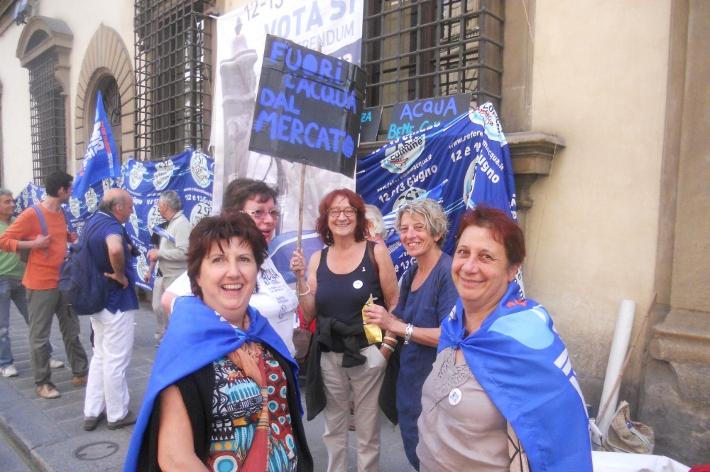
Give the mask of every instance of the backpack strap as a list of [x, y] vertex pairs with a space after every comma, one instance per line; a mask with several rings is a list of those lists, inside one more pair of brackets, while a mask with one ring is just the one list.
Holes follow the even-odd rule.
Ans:
[[39, 204], [35, 204], [31, 206], [34, 210], [38, 218], [41, 229], [42, 235], [47, 236], [48, 234], [48, 230], [45, 217], [44, 216], [43, 211], [40, 209]]
[[[48, 236], [48, 228], [46, 222], [45, 216], [44, 216], [43, 212], [39, 206], [41, 204], [35, 204], [31, 206], [34, 210], [38, 219], [40, 225], [41, 231], [44, 236]], [[48, 249], [45, 247], [44, 251], [47, 256], [48, 253]]]

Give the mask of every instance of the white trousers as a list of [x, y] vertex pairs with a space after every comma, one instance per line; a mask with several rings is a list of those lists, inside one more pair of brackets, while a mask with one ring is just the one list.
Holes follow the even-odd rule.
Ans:
[[129, 398], [128, 386], [126, 379], [126, 371], [131, 359], [134, 337], [135, 323], [134, 325], [135, 309], [124, 312], [118, 311], [114, 314], [105, 309], [91, 316], [91, 322], [94, 332], [94, 345], [93, 356], [90, 363], [86, 391], [84, 410], [84, 415], [88, 417], [98, 417], [105, 409], [107, 421], [114, 422], [124, 418], [128, 412]]
[[350, 415], [350, 404], [351, 392], [354, 405], [354, 417], [357, 441], [357, 472], [379, 472], [380, 428], [378, 417], [378, 398], [384, 378], [387, 362], [376, 346], [372, 345], [359, 351], [368, 359], [363, 365], [347, 368], [342, 367], [343, 353], [325, 352], [321, 353], [321, 369], [325, 391], [326, 405], [324, 409], [325, 427], [323, 438], [328, 454], [328, 472], [340, 472], [348, 470], [348, 431]]

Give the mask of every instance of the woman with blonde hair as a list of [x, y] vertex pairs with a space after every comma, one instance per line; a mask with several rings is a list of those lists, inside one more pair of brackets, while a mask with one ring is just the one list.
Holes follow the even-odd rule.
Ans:
[[417, 420], [421, 411], [421, 394], [424, 381], [431, 370], [436, 354], [442, 319], [448, 315], [455, 304], [457, 295], [451, 276], [451, 257], [441, 250], [448, 227], [447, 217], [439, 203], [430, 199], [420, 199], [398, 207], [395, 226], [400, 236], [400, 242], [414, 262], [401, 278], [399, 303], [391, 312], [375, 304], [365, 310], [369, 322], [375, 323], [392, 335], [395, 344], [402, 340], [389, 364], [398, 363], [398, 367], [390, 364], [380, 400], [384, 410], [391, 411], [391, 404], [396, 403], [396, 418], [390, 418], [398, 421], [406, 455], [412, 466], [418, 469], [419, 463], [416, 454], [418, 439]]

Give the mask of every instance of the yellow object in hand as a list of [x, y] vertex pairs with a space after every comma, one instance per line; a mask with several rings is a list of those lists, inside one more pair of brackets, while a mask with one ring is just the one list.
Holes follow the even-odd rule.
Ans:
[[382, 333], [381, 329], [378, 325], [366, 322], [366, 318], [365, 309], [370, 306], [374, 303], [374, 299], [371, 293], [368, 299], [362, 310], [362, 315], [364, 327], [365, 334], [369, 344], [374, 344], [382, 342]]

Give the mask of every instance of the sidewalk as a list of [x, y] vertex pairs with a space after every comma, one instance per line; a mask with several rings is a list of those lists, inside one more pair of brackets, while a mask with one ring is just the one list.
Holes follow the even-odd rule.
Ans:
[[[38, 470], [62, 472], [67, 471], [86, 472], [100, 470], [120, 472], [132, 429], [109, 431], [104, 421], [92, 432], [83, 431], [84, 387], [74, 387], [71, 383], [72, 374], [64, 353], [64, 347], [56, 318], [52, 326], [51, 341], [55, 350], [53, 358], [64, 360], [67, 366], [52, 371], [52, 380], [62, 395], [59, 399], [46, 400], [36, 397], [30, 364], [27, 327], [12, 304], [11, 313], [10, 334], [15, 365], [20, 376], [11, 378], [0, 378], [0, 427], [19, 444]], [[137, 413], [146, 386], [155, 352], [153, 336], [155, 321], [151, 311], [141, 309], [136, 316], [137, 325], [133, 357], [127, 373], [131, 396], [130, 408]], [[89, 317], [80, 317], [81, 327], [81, 341], [90, 358], [91, 353]]]
[[[15, 365], [20, 373], [18, 377], [0, 379], [0, 428], [18, 444], [38, 470], [50, 472], [74, 472], [121, 471], [131, 433], [132, 426], [110, 432], [102, 421], [94, 432], [83, 431], [83, 412], [84, 388], [71, 386], [72, 373], [68, 367], [52, 370], [52, 380], [62, 395], [59, 399], [51, 400], [40, 399], [35, 395], [29, 357], [27, 327], [12, 304], [11, 309], [10, 334]], [[155, 354], [153, 334], [155, 330], [155, 317], [145, 305], [136, 315], [135, 341], [133, 355], [127, 374], [131, 397], [129, 408], [137, 414], [143, 397]], [[412, 471], [405, 457], [398, 429], [393, 428], [386, 420], [382, 420], [380, 468], [389, 472]], [[321, 438], [324, 428], [321, 414], [314, 421], [305, 422], [306, 432], [317, 471], [325, 471], [327, 463], [326, 451]], [[52, 357], [66, 361], [58, 324], [55, 320], [52, 327], [51, 341], [55, 350]], [[81, 339], [87, 354], [91, 356], [89, 317], [81, 317]], [[349, 470], [355, 470], [355, 436], [351, 433], [349, 440]]]

